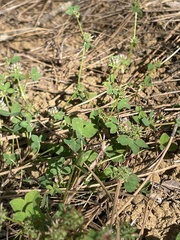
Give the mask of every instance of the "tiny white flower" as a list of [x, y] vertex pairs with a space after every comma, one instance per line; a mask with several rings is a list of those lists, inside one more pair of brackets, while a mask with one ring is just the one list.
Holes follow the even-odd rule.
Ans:
[[10, 72], [14, 73], [12, 72], [17, 72], [18, 70], [19, 74], [22, 74], [22, 70], [23, 70], [21, 63], [17, 62], [18, 63], [11, 64], [9, 69], [10, 71]]
[[1, 98], [0, 103], [0, 108], [4, 110], [8, 110], [7, 106], [3, 99], [4, 98]]

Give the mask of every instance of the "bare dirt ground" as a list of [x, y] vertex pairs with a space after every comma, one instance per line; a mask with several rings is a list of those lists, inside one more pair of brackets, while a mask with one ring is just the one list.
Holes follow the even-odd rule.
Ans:
[[[62, 108], [73, 91], [73, 87], [77, 82], [77, 76], [82, 53], [82, 39], [76, 22], [74, 18], [65, 14], [65, 10], [60, 8], [66, 2], [57, 0], [45, 1], [41, 0], [31, 1], [6, 1], [0, 0], [0, 68], [3, 72], [4, 59], [14, 54], [22, 57], [21, 63], [25, 71], [36, 65], [42, 75], [39, 83], [28, 83], [28, 96], [37, 110], [42, 111], [55, 106]], [[180, 1], [145, 0], [140, 2], [144, 17], [138, 19], [137, 36], [140, 41], [132, 56], [132, 63], [123, 76], [119, 76], [119, 83], [134, 82], [133, 87], [129, 93], [132, 106], [140, 105], [147, 110], [154, 110], [158, 114], [163, 114], [166, 122], [170, 122], [177, 117], [180, 109], [180, 67], [179, 52], [157, 70], [152, 81], [153, 85], [140, 92], [137, 91], [139, 85], [145, 77], [147, 70], [147, 65], [154, 60], [164, 60], [174, 52], [180, 45]], [[91, 33], [93, 37], [93, 45], [86, 57], [82, 77], [84, 86], [91, 92], [100, 93], [104, 91], [103, 81], [108, 76], [108, 65], [109, 57], [113, 54], [126, 54], [129, 49], [130, 40], [133, 34], [134, 24], [134, 16], [131, 9], [132, 1], [96, 0], [76, 0], [65, 4], [80, 5], [81, 22], [85, 31]], [[129, 205], [119, 214], [119, 220], [133, 222], [139, 230], [144, 229], [143, 239], [155, 240], [156, 239], [173, 240], [180, 231], [180, 186], [170, 193], [160, 189], [154, 191], [160, 199], [160, 202], [148, 199], [143, 195], [137, 195]], [[179, 182], [179, 167], [180, 151], [167, 155], [160, 165], [160, 170], [154, 177], [155, 182], [159, 183], [166, 180], [175, 180]], [[148, 153], [148, 151], [141, 155], [137, 156], [138, 161], [132, 161], [131, 166], [135, 163], [134, 170], [143, 176], [143, 168], [147, 165], [147, 161], [154, 160], [160, 152]], [[98, 229], [97, 220], [101, 218], [102, 212], [106, 210], [102, 203], [101, 210], [96, 210], [93, 205], [84, 215], [89, 222], [89, 226]], [[77, 108], [72, 105], [68, 112], [80, 111], [81, 113], [91, 111], [91, 106]], [[160, 132], [158, 136], [151, 136], [150, 142], [159, 139]], [[125, 203], [121, 200], [118, 204], [119, 209]], [[60, 9], [58, 14], [53, 13], [56, 9]]]

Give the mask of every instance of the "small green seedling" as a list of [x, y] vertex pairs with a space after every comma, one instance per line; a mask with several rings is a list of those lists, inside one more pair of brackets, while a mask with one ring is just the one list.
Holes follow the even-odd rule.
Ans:
[[14, 212], [13, 216], [13, 220], [19, 223], [23, 222], [27, 218], [37, 216], [41, 216], [42, 214], [41, 210], [39, 206], [40, 202], [40, 196], [39, 192], [35, 191], [32, 191], [26, 194], [24, 199], [22, 198], [16, 198], [10, 201], [10, 204]]
[[131, 193], [135, 191], [138, 187], [139, 185], [139, 181], [137, 175], [131, 173], [131, 170], [127, 167], [120, 166], [118, 167], [114, 167], [111, 165], [110, 165], [104, 170], [104, 174], [108, 177], [109, 177], [121, 180], [123, 183], [124, 181], [124, 188], [125, 188], [127, 192]]
[[[164, 150], [164, 149], [168, 143], [170, 138], [168, 134], [167, 133], [163, 133], [160, 137], [160, 141], [159, 139], [160, 143], [160, 149], [163, 150]], [[170, 148], [169, 146], [169, 151], [173, 151], [172, 152], [177, 150], [178, 149], [178, 145], [175, 143], [171, 143]]]
[[133, 226], [129, 223], [123, 223], [120, 227], [120, 237], [124, 239], [125, 240], [132, 240], [139, 239], [139, 237], [137, 233], [136, 232], [137, 230], [135, 226]]
[[39, 152], [41, 145], [42, 135], [38, 136], [33, 134], [31, 137], [32, 142], [31, 143], [31, 147], [33, 151], [33, 152], [37, 154]]
[[74, 5], [76, 6], [70, 6], [66, 12], [66, 14], [70, 15], [74, 15], [75, 16], [81, 33], [83, 41], [83, 45], [81, 61], [79, 71], [78, 78], [78, 82], [76, 87], [75, 90], [74, 94], [72, 96], [67, 102], [68, 104], [72, 99], [76, 98], [76, 97], [81, 99], [81, 100], [85, 98], [89, 95], [84, 87], [81, 83], [81, 79], [84, 63], [85, 56], [87, 51], [91, 48], [91, 45], [92, 37], [90, 33], [84, 32], [82, 25], [80, 21], [80, 14], [79, 9], [80, 9], [78, 5]]

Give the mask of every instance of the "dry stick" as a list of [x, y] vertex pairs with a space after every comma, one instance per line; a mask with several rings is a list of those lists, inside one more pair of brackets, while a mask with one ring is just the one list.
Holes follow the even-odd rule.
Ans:
[[[116, 30], [108, 39], [108, 40], [101, 44], [100, 46], [96, 47], [96, 51], [100, 51], [103, 47], [108, 45], [108, 42], [109, 44], [112, 40], [113, 39], [121, 32], [123, 28], [125, 28], [133, 16], [133, 13], [129, 13], [124, 19], [123, 21]], [[88, 68], [90, 68], [99, 63], [99, 60], [95, 62], [96, 63], [90, 64], [88, 66]], [[89, 58], [86, 58], [87, 63], [89, 60]], [[109, 57], [110, 56], [106, 57], [109, 58]]]
[[9, 11], [11, 11], [17, 8], [21, 7], [21, 6], [26, 4], [29, 3], [29, 0], [28, 1], [19, 3], [19, 4], [11, 6], [9, 8], [6, 6], [10, 3], [8, 3], [2, 6], [2, 8], [0, 8], [0, 14], [4, 14]]
[[107, 190], [103, 183], [102, 182], [97, 176], [90, 168], [91, 167], [87, 167], [89, 166], [85, 163], [84, 164], [88, 170], [93, 176], [103, 189], [110, 199], [112, 201], [113, 200], [110, 194]]
[[139, 234], [141, 240], [141, 236], [143, 235], [146, 222], [149, 215], [149, 211], [150, 213], [154, 205], [153, 204], [155, 203], [155, 199], [154, 199], [152, 204], [149, 210], [148, 209], [152, 200], [153, 199], [150, 199], [147, 204], [146, 208], [145, 209], [145, 214], [142, 225], [141, 230]]
[[120, 220], [118, 219], [116, 226], [116, 240], [121, 240], [120, 237]]
[[158, 173], [169, 170], [170, 169], [180, 167], [180, 164], [174, 164], [174, 165], [166, 167], [167, 168], [164, 168], [151, 172], [138, 175], [139, 178], [147, 176], [150, 174]]
[[116, 190], [114, 201], [112, 213], [110, 227], [112, 229], [113, 222], [114, 216], [117, 208], [118, 198], [120, 193], [121, 185], [122, 187], [122, 182], [123, 181], [119, 180], [117, 185]]
[[[27, 22], [26, 15], [25, 13], [30, 11], [31, 9], [36, 8], [36, 5], [42, 0], [38, 0], [34, 2], [30, 5], [30, 6], [25, 8], [24, 10], [20, 11], [20, 13], [18, 15], [18, 19], [20, 20], [23, 19], [21, 20], [26, 20]], [[29, 24], [27, 25], [31, 26], [33, 25], [29, 22]]]
[[57, 15], [62, 12], [65, 12], [72, 4], [71, 0], [70, 2], [69, 0], [68, 2], [62, 3], [55, 9], [54, 9], [49, 13], [45, 14], [41, 19], [41, 20], [37, 22], [37, 25], [42, 25], [50, 21], [51, 20]]
[[[149, 201], [148, 201], [146, 206], [145, 209], [144, 217], [140, 233], [139, 232], [140, 239], [138, 240], [140, 240], [142, 235], [143, 235], [145, 226], [146, 226], [146, 222], [150, 212], [151, 212], [153, 206], [155, 202], [155, 198], [154, 198], [150, 208], [149, 207], [152, 200], [150, 198]], [[150, 195], [151, 196], [153, 191], [154, 185], [154, 177], [152, 177], [152, 185]]]
[[[112, 224], [114, 224], [115, 218], [117, 218], [118, 215], [122, 212], [123, 212], [126, 207], [131, 203], [134, 198], [141, 190], [146, 184], [150, 179], [155, 171], [156, 169], [157, 171], [157, 169], [164, 158], [169, 148], [176, 133], [178, 126], [178, 124], [175, 124], [175, 125], [170, 138], [168, 143], [162, 155], [157, 162], [157, 164], [154, 168], [153, 172], [150, 173], [146, 178], [139, 188], [137, 189], [133, 195], [124, 205], [117, 213], [118, 214], [115, 214]], [[107, 225], [109, 225], [111, 222], [111, 220], [108, 220], [106, 224]], [[180, 119], [180, 115], [178, 115], [177, 119]]]
[[51, 0], [47, 0], [43, 7], [42, 11], [41, 11], [39, 16], [38, 17], [37, 22], [36, 20], [35, 26], [36, 26], [40, 23], [40, 19], [42, 16], [45, 10], [48, 6], [49, 4], [50, 6]]
[[175, 35], [175, 32], [179, 30], [180, 26], [180, 23], [177, 24], [177, 25], [170, 33], [166, 38], [165, 41], [165, 43], [171, 38], [174, 33]]
[[[92, 213], [88, 221], [83, 228], [83, 229], [87, 229], [90, 224], [93, 220], [97, 214], [98, 209], [99, 211], [99, 206], [95, 207], [94, 213]], [[97, 230], [99, 230], [98, 228]], [[95, 210], [96, 210], [96, 211], [95, 212]]]
[[33, 166], [33, 164], [28, 164], [30, 165], [15, 168], [14, 169], [5, 171], [0, 173], [0, 176], [2, 176], [10, 173], [11, 172], [15, 174], [17, 172], [24, 169], [29, 168]]
[[[94, 162], [89, 166], [91, 167], [88, 167], [91, 172], [92, 172], [92, 171], [96, 165], [97, 165], [100, 158], [101, 157], [104, 155], [105, 148], [109, 145], [105, 145], [107, 144], [103, 141], [102, 143], [101, 150], [98, 155]], [[75, 182], [74, 188], [77, 189], [85, 178], [86, 178], [87, 174], [82, 174], [84, 175], [80, 176], [76, 183]], [[68, 196], [68, 201], [67, 199], [68, 203], [73, 197], [73, 196], [77, 193], [73, 194], [70, 196]], [[102, 181], [100, 185], [102, 186], [102, 184], [104, 188], [103, 189], [107, 192], [106, 188], [105, 187], [102, 183]], [[112, 201], [110, 194], [109, 196], [109, 192], [108, 195]], [[100, 181], [98, 177], [98, 181], [100, 184], [99, 180]]]
[[[91, 170], [93, 170], [96, 165], [98, 164], [99, 160], [104, 154], [105, 149], [108, 145], [107, 146], [104, 140], [102, 143], [101, 150], [96, 158], [94, 162], [93, 161], [89, 168]], [[85, 177], [86, 177], [86, 174], [83, 174], [77, 181], [74, 187], [75, 188], [77, 188]]]
[[162, 96], [172, 94], [180, 93], [180, 92], [178, 89], [177, 91], [165, 92], [166, 93], [155, 94], [151, 96], [150, 95], [147, 99], [151, 98], [155, 98], [159, 96]]
[[[5, 41], [14, 39], [15, 37], [23, 35], [23, 34], [32, 33], [36, 31], [37, 31], [36, 34], [41, 34], [41, 32], [47, 31], [45, 32], [50, 31], [44, 28], [39, 28], [25, 27], [27, 28], [23, 28], [14, 30], [3, 31], [5, 32], [1, 31], [0, 32], [0, 42], [4, 42]], [[15, 50], [17, 50], [16, 48]]]

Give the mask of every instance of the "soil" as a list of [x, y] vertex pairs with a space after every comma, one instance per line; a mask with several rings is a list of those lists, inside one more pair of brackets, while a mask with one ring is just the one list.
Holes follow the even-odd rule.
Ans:
[[[55, 9], [59, 8], [67, 2], [58, 0], [46, 1], [41, 0], [33, 1], [6, 1], [0, 0], [0, 68], [3, 73], [4, 61], [6, 57], [10, 58], [13, 54], [21, 56], [21, 63], [24, 71], [29, 71], [33, 66], [37, 66], [41, 74], [40, 82], [29, 82], [27, 86], [28, 98], [39, 112], [44, 111], [55, 106], [60, 109], [64, 107], [67, 99], [72, 95], [77, 79], [82, 53], [83, 41], [75, 18], [66, 14], [64, 9], [53, 15]], [[179, 19], [180, 1], [171, 1], [147, 0], [140, 3], [143, 13], [142, 18], [138, 18], [137, 36], [140, 41], [131, 56], [132, 63], [125, 72], [123, 76], [118, 76], [119, 84], [134, 83], [133, 88], [128, 91], [132, 107], [138, 105], [147, 110], [154, 110], [156, 115], [163, 114], [165, 122], [172, 122], [179, 115], [180, 91], [180, 62], [179, 53], [175, 54], [156, 71], [151, 79], [153, 85], [138, 92], [139, 85], [147, 75], [147, 65], [156, 60], [163, 61], [173, 54], [180, 45], [180, 24]], [[110, 56], [120, 54], [126, 55], [129, 50], [130, 44], [134, 29], [134, 15], [131, 8], [131, 1], [100, 0], [72, 0], [67, 3], [80, 6], [81, 20], [84, 31], [93, 34], [92, 46], [85, 58], [82, 77], [82, 83], [89, 92], [99, 94], [106, 90], [103, 84], [109, 73], [108, 65]], [[153, 188], [152, 192], [157, 195], [153, 198], [138, 194], [119, 216], [119, 220], [133, 223], [141, 232], [143, 228], [143, 239], [150, 240], [156, 239], [173, 240], [180, 231], [180, 189], [171, 190], [168, 194], [161, 188]], [[159, 184], [166, 180], [175, 180], [179, 183], [179, 167], [180, 151], [167, 155], [160, 165], [161, 170], [154, 176], [154, 181]], [[151, 152], [145, 151], [143, 157], [141, 153], [130, 163], [136, 173], [142, 175], [147, 172], [142, 170], [154, 159], [158, 156], [159, 151]], [[89, 226], [97, 229], [97, 217], [101, 218], [102, 212], [108, 210], [97, 211], [93, 208], [84, 213], [85, 219], [91, 219]], [[91, 111], [91, 105], [83, 105], [79, 107], [72, 104], [67, 111], [72, 112], [79, 111], [85, 117], [84, 112]], [[118, 209], [124, 204], [124, 200], [120, 198], [118, 204]], [[159, 136], [153, 136], [148, 142], [156, 141]]]

